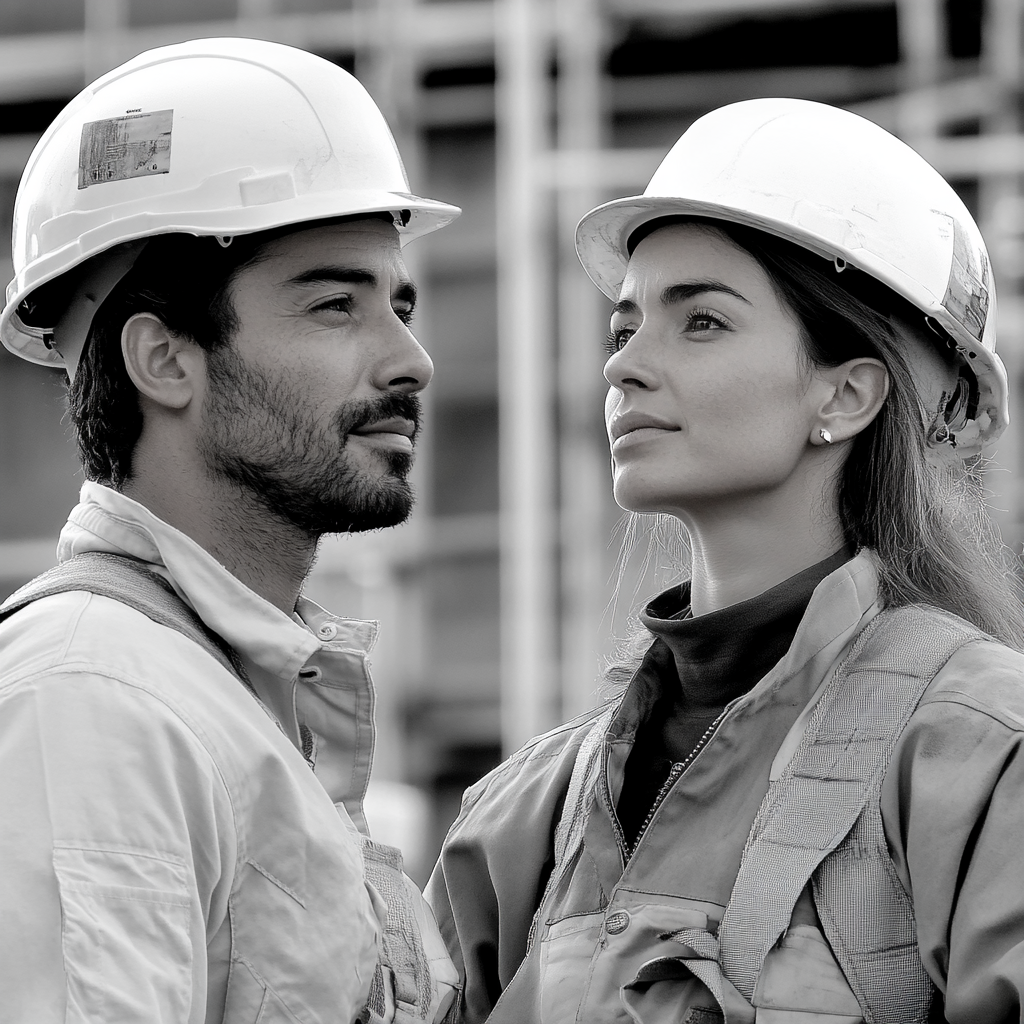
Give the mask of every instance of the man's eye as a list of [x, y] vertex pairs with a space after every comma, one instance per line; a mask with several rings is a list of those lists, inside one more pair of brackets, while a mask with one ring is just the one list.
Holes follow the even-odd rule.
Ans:
[[351, 296], [345, 295], [334, 297], [316, 304], [313, 308], [316, 312], [323, 311], [335, 311], [347, 313], [351, 311], [352, 301]]

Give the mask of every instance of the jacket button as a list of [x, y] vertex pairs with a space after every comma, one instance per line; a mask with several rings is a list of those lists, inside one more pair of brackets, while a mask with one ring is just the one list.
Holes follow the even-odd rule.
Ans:
[[336, 636], [338, 632], [338, 628], [336, 624], [331, 622], [327, 622], [318, 627], [317, 634], [321, 640], [328, 641], [333, 640]]
[[610, 934], [614, 935], [622, 933], [628, 928], [630, 921], [630, 917], [628, 913], [624, 911], [617, 911], [606, 918], [606, 931]]

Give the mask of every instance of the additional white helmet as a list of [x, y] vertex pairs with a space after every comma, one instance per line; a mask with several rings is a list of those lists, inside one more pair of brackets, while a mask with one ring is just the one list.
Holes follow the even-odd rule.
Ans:
[[68, 104], [36, 145], [24, 172], [15, 205], [13, 240], [14, 280], [9, 284], [0, 327], [0, 340], [14, 353], [37, 363], [63, 365], [64, 359], [52, 346], [52, 325], [31, 317], [31, 293], [100, 253], [119, 247], [113, 266], [91, 274], [88, 306], [72, 317], [79, 332], [142, 249], [123, 244], [172, 231], [219, 237], [226, 242], [232, 236], [340, 216], [392, 212], [403, 242], [445, 225], [460, 213], [457, 207], [410, 194], [406, 172], [386, 121], [363, 86], [342, 68], [305, 51], [267, 41], [225, 38], [196, 40], [145, 52], [97, 80]]
[[600, 206], [584, 216], [577, 229], [577, 251], [588, 275], [608, 297], [616, 298], [626, 271], [629, 237], [644, 223], [663, 216], [688, 215], [717, 218], [756, 228], [791, 241], [834, 262], [837, 272], [852, 266], [876, 278], [923, 312], [928, 324], [950, 338], [978, 384], [970, 405], [971, 426], [962, 437], [968, 446], [995, 438], [1008, 424], [1006, 372], [995, 351], [996, 329], [995, 291], [987, 250], [976, 223], [951, 186], [914, 150], [875, 124], [855, 114], [823, 104], [795, 99], [755, 99], [724, 106], [696, 120], [668, 153], [642, 196], [624, 198]]

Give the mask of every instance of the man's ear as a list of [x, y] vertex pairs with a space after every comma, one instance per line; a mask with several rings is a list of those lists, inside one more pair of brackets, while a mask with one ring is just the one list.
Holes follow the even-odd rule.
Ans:
[[165, 408], [178, 410], [186, 408], [195, 396], [196, 384], [204, 371], [203, 355], [198, 346], [188, 338], [174, 333], [153, 313], [139, 313], [132, 316], [122, 328], [121, 346], [127, 372], [143, 398]]
[[888, 395], [889, 389], [889, 374], [883, 363], [876, 358], [864, 357], [847, 361], [835, 367], [817, 368], [817, 374], [833, 386], [833, 394], [822, 406], [811, 436], [812, 443], [823, 444], [822, 430], [826, 431], [832, 443], [852, 439], [870, 424], [877, 416]]

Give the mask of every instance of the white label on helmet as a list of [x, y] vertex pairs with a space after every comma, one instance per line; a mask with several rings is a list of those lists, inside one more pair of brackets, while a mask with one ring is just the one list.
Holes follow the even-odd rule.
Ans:
[[81, 138], [78, 188], [83, 189], [96, 184], [144, 176], [169, 173], [173, 109], [135, 113], [120, 117], [90, 122], [83, 125]]

